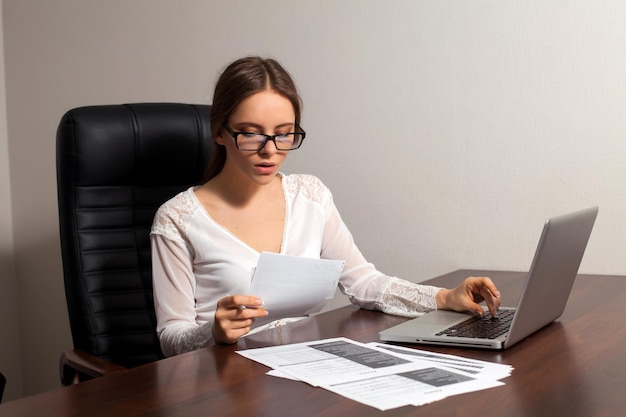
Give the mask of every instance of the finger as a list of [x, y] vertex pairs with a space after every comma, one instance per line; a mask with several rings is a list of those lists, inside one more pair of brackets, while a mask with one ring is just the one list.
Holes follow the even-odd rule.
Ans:
[[257, 308], [262, 307], [263, 303], [262, 299], [254, 296], [240, 295], [232, 296], [232, 306], [241, 309], [239, 310], [244, 310], [248, 308]]
[[[229, 325], [230, 326], [225, 328], [221, 326], [216, 322], [213, 326], [212, 331], [215, 339], [217, 343], [225, 343], [230, 344], [236, 342], [238, 338], [246, 334], [250, 331], [250, 325], [238, 327], [234, 325], [237, 323], [230, 320]], [[251, 323], [254, 321], [250, 320], [248, 321]]]
[[251, 325], [255, 318], [267, 316], [268, 314], [265, 309], [255, 307], [263, 302], [256, 297], [245, 296], [241, 295], [229, 296], [223, 298], [218, 301], [218, 305], [215, 314], [215, 320], [220, 323], [220, 327], [225, 328], [231, 328], [233, 322], [239, 322], [236, 327], [246, 327]]
[[493, 317], [497, 317], [497, 312], [500, 306], [501, 300], [501, 296], [499, 291], [491, 281], [491, 280], [487, 278], [484, 283], [486, 285], [483, 287], [481, 292], [484, 298], [488, 308], [490, 312]]
[[254, 319], [267, 316], [269, 313], [267, 310], [261, 307], [250, 308], [245, 306], [239, 306], [236, 310], [236, 320], [249, 319], [254, 320]]
[[480, 304], [476, 303], [472, 303], [472, 305], [470, 311], [477, 315], [482, 317], [485, 314], [484, 309]]
[[498, 316], [498, 311], [500, 304], [500, 299], [489, 294], [485, 299], [487, 307], [492, 317], [494, 317], [494, 318]]
[[244, 329], [250, 330], [249, 329], [252, 325], [254, 323], [254, 319], [247, 318], [247, 319], [241, 318], [243, 319], [234, 319], [230, 320], [226, 323], [223, 323], [226, 330], [237, 331]]
[[494, 293], [500, 294], [491, 280], [487, 277], [468, 277], [465, 282], [467, 294], [469, 299], [468, 302], [469, 306], [468, 310], [480, 316], [484, 316], [484, 308], [479, 304], [485, 301], [491, 314], [497, 315], [497, 298]]
[[483, 307], [478, 303], [482, 302], [482, 297], [478, 288], [474, 288], [473, 289], [471, 285], [467, 285], [464, 290], [463, 295], [459, 299], [460, 306], [459, 311], [466, 311], [472, 314], [483, 316], [484, 312]]
[[489, 278], [485, 278], [484, 280], [484, 284], [485, 286], [488, 290], [492, 298], [496, 299], [500, 299], [501, 295], [500, 292], [495, 285]]

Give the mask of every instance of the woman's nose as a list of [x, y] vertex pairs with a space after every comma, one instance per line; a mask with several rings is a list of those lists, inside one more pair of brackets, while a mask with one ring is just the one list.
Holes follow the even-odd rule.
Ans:
[[273, 138], [267, 140], [264, 145], [259, 151], [259, 153], [264, 154], [270, 155], [274, 154], [279, 151], [278, 150], [276, 146], [275, 139]]

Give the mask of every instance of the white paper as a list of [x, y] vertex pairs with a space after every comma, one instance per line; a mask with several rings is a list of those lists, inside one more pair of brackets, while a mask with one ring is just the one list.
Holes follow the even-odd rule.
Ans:
[[410, 360], [417, 360], [426, 361], [433, 364], [453, 370], [460, 370], [477, 378], [498, 380], [509, 376], [514, 368], [509, 365], [477, 360], [458, 356], [411, 348], [375, 342], [371, 342], [367, 346], [373, 346], [393, 353]]
[[[333, 338], [323, 340], [264, 348], [252, 349], [236, 352], [243, 356], [261, 363], [273, 369], [272, 375], [303, 381], [315, 386], [321, 387], [367, 405], [383, 410], [409, 405], [421, 405], [440, 400], [448, 396], [495, 387], [504, 384], [496, 379], [496, 375], [501, 376], [507, 373], [502, 371], [491, 374], [487, 372], [472, 373], [417, 358], [413, 355], [402, 355], [373, 344], [364, 344], [344, 338]], [[463, 357], [449, 357], [450, 363], [463, 363]], [[482, 362], [471, 360], [466, 361], [474, 366]], [[488, 368], [483, 361], [482, 368]]]
[[479, 380], [466, 376], [461, 373], [437, 367], [421, 364], [419, 369], [401, 373], [397, 373], [324, 386], [328, 390], [359, 402], [384, 411], [390, 409], [408, 405], [419, 406], [443, 399], [449, 396], [476, 391], [502, 385], [503, 383], [493, 380]]
[[276, 346], [238, 351], [241, 355], [261, 363], [269, 367], [283, 372], [290, 376], [315, 386], [349, 381], [354, 379], [394, 372], [406, 371], [416, 369], [414, 362], [345, 338], [333, 338], [318, 341]]
[[283, 318], [304, 316], [318, 312], [334, 297], [340, 276], [345, 262], [340, 260], [317, 259], [284, 255], [267, 252], [262, 252], [257, 265], [253, 272], [250, 294], [259, 297], [263, 300], [263, 306], [270, 314], [262, 320], [257, 319], [255, 323], [256, 326], [275, 320]]

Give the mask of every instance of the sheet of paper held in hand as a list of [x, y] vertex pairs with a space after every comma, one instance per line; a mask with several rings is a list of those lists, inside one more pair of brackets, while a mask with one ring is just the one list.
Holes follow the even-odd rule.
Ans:
[[[252, 274], [250, 294], [261, 298], [264, 302], [263, 306], [270, 314], [261, 322], [266, 323], [281, 318], [306, 316], [320, 311], [328, 301], [333, 298], [337, 287], [339, 278], [345, 262], [340, 260], [317, 259], [284, 255], [262, 251], [257, 265]], [[258, 318], [256, 325], [262, 324]]]

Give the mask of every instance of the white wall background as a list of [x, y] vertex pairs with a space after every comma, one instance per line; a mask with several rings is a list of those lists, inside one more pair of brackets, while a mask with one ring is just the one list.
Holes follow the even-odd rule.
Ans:
[[[15, 398], [21, 391], [22, 384], [20, 346], [20, 336], [18, 328], [17, 280], [16, 282], [11, 201], [8, 142], [6, 112], [6, 102], [3, 43], [3, 34], [0, 30], [0, 372], [10, 379], [10, 384], [6, 389], [4, 396], [5, 399]], [[0, 7], [0, 17], [3, 11]]]
[[601, 211], [580, 272], [626, 274], [626, 255], [626, 3], [620, 0], [519, 0], [421, 0], [265, 1], [153, 0], [3, 0], [3, 23], [7, 136], [0, 116], [0, 167], [2, 263], [0, 306], [10, 309], [9, 318], [0, 317], [0, 370], [9, 374], [10, 399], [58, 387], [58, 354], [71, 345], [63, 288], [58, 233], [55, 169], [55, 130], [64, 111], [80, 105], [149, 101], [210, 102], [217, 73], [231, 60], [249, 54], [276, 57], [290, 70], [300, 87], [304, 103], [303, 127], [309, 132], [304, 147], [291, 155], [284, 171], [317, 174], [333, 189], [337, 204], [364, 254], [385, 272], [418, 281], [459, 268], [524, 270], [528, 268], [545, 217], [597, 204]]

